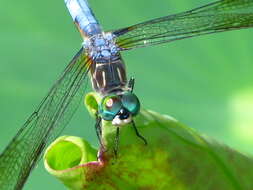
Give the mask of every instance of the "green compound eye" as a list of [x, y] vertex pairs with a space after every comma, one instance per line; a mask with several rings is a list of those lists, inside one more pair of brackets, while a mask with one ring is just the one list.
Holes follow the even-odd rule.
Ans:
[[107, 96], [103, 98], [99, 107], [99, 113], [102, 117], [103, 119], [108, 121], [112, 121], [117, 114], [120, 110], [122, 107], [122, 105], [121, 100], [119, 96]]
[[127, 109], [132, 115], [133, 116], [137, 115], [140, 109], [140, 103], [136, 95], [130, 92], [128, 92], [122, 95], [122, 97], [121, 102], [122, 100], [123, 107]]

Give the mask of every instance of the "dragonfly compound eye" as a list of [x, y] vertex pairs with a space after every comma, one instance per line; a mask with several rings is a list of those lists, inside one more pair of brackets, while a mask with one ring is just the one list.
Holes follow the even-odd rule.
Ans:
[[121, 100], [119, 96], [107, 96], [103, 98], [99, 107], [99, 113], [103, 119], [108, 121], [112, 121], [119, 112], [122, 107], [122, 105]]
[[124, 108], [128, 110], [131, 114], [133, 116], [137, 115], [139, 113], [140, 107], [140, 103], [136, 95], [130, 92], [127, 92], [123, 94], [121, 100]]

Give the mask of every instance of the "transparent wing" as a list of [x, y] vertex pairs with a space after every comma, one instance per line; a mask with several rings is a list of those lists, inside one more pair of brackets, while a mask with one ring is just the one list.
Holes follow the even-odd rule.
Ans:
[[14, 190], [22, 189], [23, 186], [32, 169], [40, 158], [45, 147], [53, 138], [59, 134], [59, 133], [69, 121], [77, 108], [84, 93], [85, 83], [85, 78], [87, 75], [91, 62], [82, 48], [73, 59], [64, 71], [61, 77], [56, 82], [51, 89], [48, 94], [43, 100], [35, 112], [30, 117], [0, 156], [0, 189], [5, 190]]
[[114, 31], [112, 32], [116, 37], [116, 42], [122, 50], [126, 49], [130, 49], [138, 47], [142, 47], [157, 44], [188, 38], [201, 35], [237, 29], [244, 28], [253, 27], [253, 0], [222, 0], [189, 11], [164, 17], [152, 20], [142, 23], [125, 28]]

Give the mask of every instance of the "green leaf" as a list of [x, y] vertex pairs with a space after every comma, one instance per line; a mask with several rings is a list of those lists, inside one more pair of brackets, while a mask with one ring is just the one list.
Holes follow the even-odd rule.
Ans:
[[96, 152], [98, 151], [91, 147], [88, 142], [82, 139], [77, 137], [67, 136], [62, 136], [53, 142], [47, 149], [44, 156], [44, 164], [47, 171], [58, 178], [68, 187], [72, 189], [81, 189], [85, 182], [81, 179], [87, 173], [85, 167], [82, 167], [89, 162], [96, 160]]
[[[106, 150], [100, 149], [98, 155], [98, 161], [96, 158], [96, 152], [87, 142], [76, 137], [61, 137], [54, 142], [47, 150], [44, 159], [46, 168], [50, 173], [58, 178], [71, 189], [80, 190], [84, 189], [95, 190], [116, 190], [120, 189], [125, 190], [149, 189], [162, 190], [166, 189], [181, 190], [248, 190], [253, 189], [253, 159], [234, 150], [211, 139], [199, 134], [193, 130], [181, 124], [176, 120], [169, 116], [156, 113], [155, 112], [143, 109], [135, 119], [136, 125], [140, 134], [147, 140], [148, 145], [144, 144], [143, 140], [136, 136], [133, 126], [127, 125], [120, 128], [120, 135], [118, 155], [117, 158], [114, 153], [115, 143], [116, 127], [109, 122], [103, 121], [102, 128], [103, 136], [102, 140], [105, 146]], [[102, 99], [97, 94], [91, 93], [86, 96], [85, 103], [90, 113], [95, 115], [98, 103]]]

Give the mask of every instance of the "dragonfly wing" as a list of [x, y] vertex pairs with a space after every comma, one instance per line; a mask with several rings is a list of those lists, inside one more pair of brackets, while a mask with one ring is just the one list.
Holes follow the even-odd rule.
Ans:
[[248, 28], [253, 26], [253, 0], [221, 0], [186, 12], [185, 12], [164, 17], [152, 20], [142, 23], [125, 28], [113, 31], [112, 33], [116, 36], [116, 42], [121, 49], [123, 50], [163, 43], [201, 35], [225, 31], [243, 28]]
[[78, 106], [83, 96], [85, 88], [85, 78], [89, 70], [91, 62], [87, 56], [83, 48], [77, 53], [77, 54], [66, 68], [61, 76], [53, 86], [46, 97], [42, 101], [37, 109], [30, 117], [0, 156], [0, 189], [9, 190], [17, 190], [22, 188], [31, 171], [39, 159], [46, 145], [55, 137], [59, 134], [59, 133], [70, 120]]

